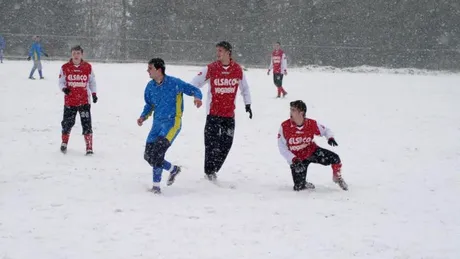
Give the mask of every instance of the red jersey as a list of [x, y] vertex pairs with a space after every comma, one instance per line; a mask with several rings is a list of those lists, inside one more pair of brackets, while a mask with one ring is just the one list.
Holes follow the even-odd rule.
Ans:
[[66, 88], [70, 89], [70, 93], [65, 95], [64, 100], [65, 106], [79, 106], [92, 103], [90, 101], [91, 93], [96, 95], [96, 85], [94, 73], [91, 65], [87, 62], [82, 60], [80, 64], [75, 66], [71, 59], [70, 61], [62, 65], [59, 77], [59, 83], [60, 89]]
[[281, 74], [287, 72], [287, 60], [286, 56], [283, 51], [283, 50], [279, 49], [281, 50], [275, 50], [272, 52], [271, 59], [269, 67], [269, 71], [273, 69], [273, 73], [276, 74]]
[[214, 62], [209, 64], [193, 78], [191, 84], [201, 88], [207, 81], [209, 84], [207, 106], [208, 114], [210, 115], [222, 117], [234, 117], [236, 95], [239, 88], [244, 100], [245, 104], [251, 104], [251, 99], [249, 89], [243, 70], [239, 64], [231, 60], [229, 65], [225, 66], [219, 61]]
[[298, 158], [304, 160], [312, 155], [316, 150], [318, 146], [313, 140], [315, 136], [324, 136], [329, 139], [329, 138], [333, 137], [331, 130], [311, 119], [306, 118], [301, 126], [297, 126], [290, 118], [282, 123], [278, 135], [278, 145], [280, 152], [290, 165], [292, 162], [292, 158]]

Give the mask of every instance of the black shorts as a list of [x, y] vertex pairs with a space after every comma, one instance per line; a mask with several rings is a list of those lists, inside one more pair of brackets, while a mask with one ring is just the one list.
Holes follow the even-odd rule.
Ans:
[[62, 134], [69, 134], [73, 126], [74, 126], [77, 113], [81, 114], [80, 115], [82, 130], [82, 134], [87, 135], [85, 134], [90, 134], [93, 132], [92, 129], [91, 108], [90, 103], [85, 105], [77, 106], [64, 106], [63, 119], [61, 123], [62, 129]]
[[275, 86], [280, 87], [282, 86], [283, 77], [284, 75], [280, 73], [274, 73], [273, 76], [273, 78]]

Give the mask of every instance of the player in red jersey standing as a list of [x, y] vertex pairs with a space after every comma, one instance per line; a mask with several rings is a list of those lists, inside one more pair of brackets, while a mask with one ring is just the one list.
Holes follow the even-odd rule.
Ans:
[[287, 60], [286, 56], [284, 52], [281, 48], [280, 46], [280, 42], [276, 42], [274, 45], [274, 49], [271, 56], [271, 60], [267, 74], [268, 76], [273, 68], [273, 77], [274, 83], [277, 88], [277, 98], [281, 97], [281, 93], [284, 98], [287, 94], [282, 85], [283, 77], [285, 75], [287, 75]]
[[235, 124], [234, 115], [236, 94], [239, 88], [244, 100], [246, 111], [252, 120], [251, 99], [249, 88], [242, 67], [232, 59], [231, 55], [232, 51], [232, 47], [230, 43], [223, 41], [216, 44], [217, 61], [209, 64], [193, 78], [191, 83], [197, 87], [201, 87], [208, 81], [209, 85], [207, 107], [208, 113], [206, 121], [204, 136], [205, 140], [205, 161], [204, 166], [205, 174], [208, 180], [213, 181], [217, 178], [217, 173], [221, 168], [232, 146], [234, 134]]
[[88, 155], [93, 154], [92, 139], [92, 134], [91, 103], [91, 96], [93, 103], [96, 103], [98, 99], [96, 92], [96, 84], [94, 72], [91, 65], [82, 59], [83, 54], [83, 50], [80, 46], [76, 46], [71, 49], [72, 59], [61, 67], [59, 78], [59, 87], [64, 93], [64, 106], [63, 119], [61, 123], [62, 127], [62, 135], [61, 152], [66, 153], [70, 134], [72, 127], [74, 126], [77, 112], [80, 114], [81, 123], [86, 144], [86, 154]]
[[310, 163], [317, 163], [326, 166], [331, 165], [333, 173], [333, 181], [337, 184], [344, 190], [348, 190], [348, 186], [341, 174], [341, 169], [342, 165], [339, 157], [336, 153], [320, 147], [313, 141], [314, 136], [325, 136], [328, 140], [328, 144], [332, 146], [338, 146], [331, 131], [331, 130], [311, 119], [305, 117], [307, 108], [305, 103], [300, 100], [290, 102], [290, 112], [291, 118], [282, 123], [278, 135], [278, 144], [279, 150], [290, 166], [294, 185], [293, 189], [297, 191], [316, 188], [313, 184], [306, 181], [307, 170]]

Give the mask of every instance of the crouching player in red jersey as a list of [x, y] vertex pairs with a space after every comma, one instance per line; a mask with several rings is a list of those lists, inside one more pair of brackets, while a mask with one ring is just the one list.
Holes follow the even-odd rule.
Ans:
[[317, 163], [326, 166], [331, 165], [333, 173], [333, 181], [337, 184], [344, 190], [348, 190], [348, 186], [342, 177], [341, 172], [342, 163], [339, 157], [336, 153], [320, 147], [313, 141], [314, 136], [325, 136], [328, 140], [328, 144], [332, 146], [338, 146], [331, 131], [331, 130], [311, 119], [305, 117], [307, 108], [305, 102], [298, 100], [290, 103], [290, 118], [282, 123], [278, 135], [278, 146], [280, 152], [290, 165], [294, 185], [293, 189], [296, 191], [307, 189], [313, 189], [316, 187], [311, 183], [306, 181], [307, 170], [310, 163]]
[[72, 127], [74, 126], [77, 113], [81, 114], [80, 115], [82, 130], [86, 144], [86, 154], [89, 155], [93, 154], [92, 141], [93, 143], [92, 135], [91, 102], [90, 98], [92, 97], [93, 104], [97, 102], [98, 98], [96, 94], [96, 85], [95, 76], [91, 64], [90, 64], [82, 59], [83, 54], [83, 50], [80, 46], [76, 46], [71, 49], [72, 58], [66, 63], [62, 65], [59, 77], [59, 86], [64, 95], [64, 106], [63, 119], [61, 123], [62, 127], [62, 135], [61, 152], [66, 153], [70, 134]]

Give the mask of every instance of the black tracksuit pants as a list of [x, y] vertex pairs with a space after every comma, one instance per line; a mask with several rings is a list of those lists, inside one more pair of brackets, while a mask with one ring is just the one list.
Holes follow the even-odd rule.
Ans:
[[234, 134], [235, 126], [235, 122], [234, 118], [220, 117], [216, 116], [208, 115], [206, 121], [205, 129], [204, 133], [205, 147], [205, 160], [204, 165], [205, 173], [208, 174], [216, 173], [220, 170], [228, 155], [233, 143]]
[[296, 164], [291, 165], [291, 171], [294, 183], [294, 185], [301, 185], [305, 183], [307, 174], [308, 167], [311, 163], [320, 164], [325, 166], [337, 164], [341, 163], [340, 157], [335, 153], [329, 150], [319, 147], [317, 147], [316, 151], [309, 157], [301, 162], [301, 164], [295, 165]]
[[82, 130], [82, 135], [90, 134], [93, 132], [92, 128], [91, 109], [91, 105], [89, 104], [78, 106], [64, 106], [63, 119], [61, 122], [62, 128], [62, 134], [70, 134], [71, 130], [75, 123], [77, 113], [81, 114], [80, 115]]

